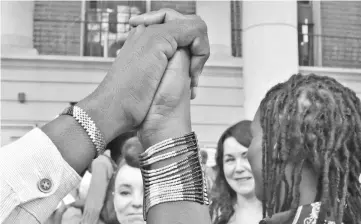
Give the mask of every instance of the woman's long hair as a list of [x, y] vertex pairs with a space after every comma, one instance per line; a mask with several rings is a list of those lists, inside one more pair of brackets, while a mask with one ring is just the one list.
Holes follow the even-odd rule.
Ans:
[[217, 149], [216, 157], [217, 171], [216, 178], [211, 191], [211, 198], [210, 213], [214, 224], [227, 224], [234, 213], [234, 206], [236, 202], [236, 192], [230, 187], [225, 178], [224, 173], [224, 166], [223, 162], [224, 150], [224, 142], [228, 137], [233, 137], [244, 147], [248, 148], [251, 142], [252, 138], [250, 130], [251, 121], [247, 120], [243, 120], [228, 128], [221, 136], [218, 142]]
[[[321, 202], [317, 224], [324, 223], [325, 218], [329, 215], [335, 215], [335, 223], [340, 223], [361, 224], [361, 186], [358, 180], [361, 170], [361, 103], [355, 92], [344, 86], [332, 78], [312, 74], [306, 75], [297, 74], [292, 76], [288, 81], [278, 84], [268, 91], [260, 106], [260, 121], [263, 132], [262, 152], [264, 195], [271, 195], [263, 200], [263, 216], [271, 216], [279, 211], [292, 210], [290, 221], [296, 215], [300, 200], [300, 186], [302, 178], [302, 170], [306, 164], [320, 171], [320, 177], [317, 192], [319, 196], [314, 200]], [[294, 164], [290, 184], [286, 178], [286, 166], [290, 163]], [[283, 181], [285, 185], [285, 199], [281, 202], [280, 187]]]

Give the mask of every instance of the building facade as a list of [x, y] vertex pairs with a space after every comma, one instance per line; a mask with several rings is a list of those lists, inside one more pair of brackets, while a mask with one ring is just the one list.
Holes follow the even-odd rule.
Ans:
[[127, 22], [131, 16], [160, 8], [172, 8], [184, 14], [197, 14], [203, 18], [207, 24], [211, 48], [211, 56], [201, 76], [198, 97], [191, 103], [193, 129], [198, 133], [201, 145], [213, 147], [221, 134], [228, 126], [242, 119], [252, 119], [260, 100], [271, 86], [298, 72], [326, 75], [334, 77], [357, 92], [361, 97], [361, 2], [341, 1], [337, 2], [325, 1], [285, 1], [281, 2], [257, 1], [148, 1], [2, 1], [2, 46], [1, 61], [2, 65], [1, 84], [1, 145], [6, 144], [18, 138], [35, 126], [40, 126], [53, 118], [68, 105], [79, 100], [94, 90], [105, 74], [125, 40], [130, 28]]

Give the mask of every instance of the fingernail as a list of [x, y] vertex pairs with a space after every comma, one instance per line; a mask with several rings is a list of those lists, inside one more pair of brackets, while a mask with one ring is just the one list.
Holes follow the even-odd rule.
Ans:
[[202, 73], [203, 71], [203, 67], [202, 67], [198, 70], [197, 74], [198, 78]]
[[196, 98], [197, 92], [197, 87], [193, 87], [192, 89], [191, 98], [194, 99]]
[[133, 16], [129, 19], [129, 23], [132, 23], [134, 19], [135, 20], [138, 16]]

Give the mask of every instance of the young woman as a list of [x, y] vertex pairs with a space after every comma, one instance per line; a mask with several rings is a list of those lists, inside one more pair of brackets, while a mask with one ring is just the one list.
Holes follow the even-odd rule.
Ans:
[[218, 171], [216, 175], [216, 179], [211, 192], [212, 198], [212, 202], [210, 208], [211, 216], [214, 224], [253, 223], [258, 223], [262, 216], [262, 204], [257, 199], [254, 192], [254, 181], [250, 165], [247, 159], [248, 146], [250, 145], [251, 140], [250, 127], [251, 121], [244, 120], [228, 128], [221, 136], [218, 142], [216, 160]]
[[251, 125], [252, 139], [248, 155], [255, 179], [255, 190], [257, 197], [263, 201], [264, 223], [318, 223], [357, 224], [361, 223], [361, 187], [358, 179], [361, 172], [361, 104], [355, 93], [342, 85], [334, 79], [322, 76], [310, 75], [304, 76], [299, 74], [293, 76], [286, 82], [276, 85], [267, 93], [258, 110]]
[[140, 169], [139, 168], [139, 154], [144, 151], [137, 137], [132, 137], [126, 141], [123, 147], [122, 154], [123, 155], [119, 163], [117, 170], [114, 174], [109, 183], [105, 203], [101, 212], [100, 220], [104, 223], [109, 224], [144, 224], [143, 213], [143, 182]]

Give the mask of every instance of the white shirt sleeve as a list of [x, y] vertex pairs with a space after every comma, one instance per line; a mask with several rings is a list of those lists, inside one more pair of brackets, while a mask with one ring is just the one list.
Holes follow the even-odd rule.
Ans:
[[60, 201], [72, 190], [79, 185], [81, 178], [71, 166], [65, 161], [56, 147], [46, 134], [42, 132], [39, 128], [35, 128], [20, 139], [0, 149], [0, 223], [41, 223], [45, 222], [55, 209]]

